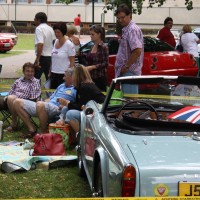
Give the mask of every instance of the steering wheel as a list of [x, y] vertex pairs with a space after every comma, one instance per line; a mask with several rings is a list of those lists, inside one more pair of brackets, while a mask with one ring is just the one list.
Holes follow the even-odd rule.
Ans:
[[135, 103], [142, 104], [146, 105], [149, 109], [149, 110], [154, 112], [156, 116], [157, 121], [158, 119], [158, 113], [154, 107], [149, 103], [143, 101], [139, 101], [137, 100], [135, 101], [130, 101], [126, 103], [122, 106], [118, 112], [117, 119], [120, 115], [120, 114], [122, 111], [123, 110], [129, 105]]

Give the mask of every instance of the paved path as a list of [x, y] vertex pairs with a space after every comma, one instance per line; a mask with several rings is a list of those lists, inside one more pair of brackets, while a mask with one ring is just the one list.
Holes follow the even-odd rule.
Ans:
[[2, 64], [2, 70], [0, 76], [0, 78], [16, 78], [20, 76], [19, 73], [22, 69], [23, 64], [26, 62], [34, 62], [35, 56], [34, 50], [27, 50], [26, 53], [18, 54], [20, 55], [15, 55], [10, 57], [2, 58], [0, 60], [0, 64]]
[[[13, 57], [0, 58], [0, 64], [2, 64], [2, 70], [0, 76], [0, 78], [16, 78], [20, 76], [19, 73], [20, 72], [21, 72], [23, 64], [26, 62], [34, 62], [35, 58], [35, 55], [34, 50], [27, 50], [26, 53], [24, 53], [19, 55], [11, 56]], [[81, 35], [80, 39], [81, 41], [81, 43], [85, 43], [91, 40], [89, 35]]]

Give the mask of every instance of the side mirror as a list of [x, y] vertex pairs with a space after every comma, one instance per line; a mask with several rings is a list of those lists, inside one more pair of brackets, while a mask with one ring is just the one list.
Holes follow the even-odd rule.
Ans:
[[92, 108], [86, 108], [85, 113], [87, 115], [93, 115], [94, 112]]

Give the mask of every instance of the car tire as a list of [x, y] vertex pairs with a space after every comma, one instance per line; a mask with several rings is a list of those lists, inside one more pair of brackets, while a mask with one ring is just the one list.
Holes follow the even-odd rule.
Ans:
[[77, 156], [78, 170], [78, 175], [82, 177], [86, 177], [86, 175], [83, 163], [81, 155], [81, 150], [80, 145], [77, 150]]
[[103, 190], [102, 179], [102, 175], [101, 166], [99, 162], [98, 167], [96, 173], [94, 185], [94, 191], [93, 196], [98, 197], [103, 197]]

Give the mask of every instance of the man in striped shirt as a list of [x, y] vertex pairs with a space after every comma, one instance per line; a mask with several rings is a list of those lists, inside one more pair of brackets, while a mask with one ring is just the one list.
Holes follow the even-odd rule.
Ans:
[[33, 64], [29, 62], [23, 65], [23, 72], [24, 76], [16, 80], [12, 86], [7, 97], [6, 96], [4, 100], [7, 104], [8, 108], [11, 113], [12, 117], [12, 122], [10, 126], [5, 130], [10, 131], [12, 131], [17, 129], [17, 114], [15, 110], [14, 103], [17, 98], [23, 99], [27, 99], [33, 101], [35, 101], [40, 97], [41, 93], [40, 82], [38, 79], [34, 78], [35, 68]]

